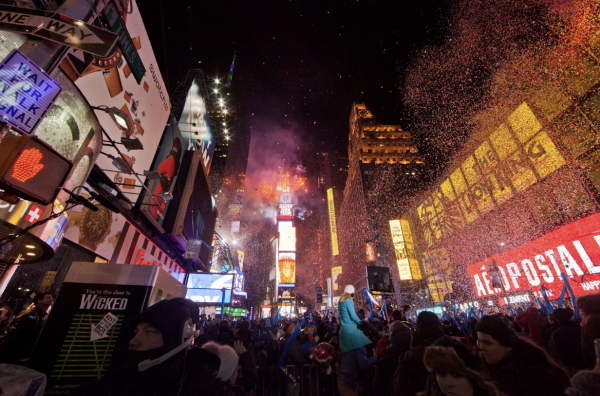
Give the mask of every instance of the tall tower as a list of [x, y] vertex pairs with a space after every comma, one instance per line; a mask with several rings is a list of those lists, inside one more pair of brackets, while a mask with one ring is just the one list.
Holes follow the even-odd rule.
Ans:
[[[390, 268], [397, 296], [400, 295], [399, 269], [390, 231], [389, 221], [398, 218], [406, 198], [416, 190], [424, 172], [424, 161], [409, 131], [405, 131], [398, 125], [384, 125], [379, 123], [369, 109], [362, 103], [353, 103], [350, 116], [349, 143], [348, 147], [349, 167], [343, 196], [343, 200], [338, 217], [338, 230], [342, 270], [342, 277], [344, 284], [352, 284], [357, 288], [367, 287], [365, 266], [370, 265], [386, 266]], [[376, 261], [367, 262], [366, 249], [366, 242], [375, 242]], [[420, 271], [415, 267], [412, 278], [416, 280], [421, 278]]]

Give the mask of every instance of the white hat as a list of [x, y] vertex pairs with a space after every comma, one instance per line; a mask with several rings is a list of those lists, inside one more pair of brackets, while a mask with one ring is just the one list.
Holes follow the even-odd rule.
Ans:
[[351, 294], [355, 293], [355, 289], [354, 289], [353, 285], [346, 285], [344, 291], [344, 293], [348, 293]]
[[221, 361], [220, 366], [217, 377], [223, 381], [228, 381], [237, 369], [238, 365], [238, 356], [234, 349], [228, 346], [222, 346], [219, 350], [219, 357]]

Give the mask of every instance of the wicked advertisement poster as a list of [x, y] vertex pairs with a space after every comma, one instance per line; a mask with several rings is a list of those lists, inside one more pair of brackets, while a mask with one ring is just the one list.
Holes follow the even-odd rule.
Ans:
[[141, 285], [122, 285], [95, 283], [83, 283], [65, 282], [62, 287], [30, 359], [29, 367], [46, 374], [48, 382], [44, 395], [69, 395], [76, 391], [81, 385], [102, 379], [106, 372], [116, 364], [127, 350], [131, 335], [128, 325], [132, 318], [143, 309], [149, 296], [152, 287]]

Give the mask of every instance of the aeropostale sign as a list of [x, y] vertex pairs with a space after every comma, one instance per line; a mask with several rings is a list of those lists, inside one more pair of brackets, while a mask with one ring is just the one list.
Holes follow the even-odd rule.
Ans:
[[[548, 290], [548, 294], [557, 298], [563, 288], [562, 273], [566, 274], [576, 296], [591, 294], [600, 291], [600, 214], [595, 214], [562, 227], [527, 244], [468, 266], [467, 270], [477, 297], [485, 297], [503, 294], [502, 286], [506, 292], [529, 290], [540, 296], [542, 285]], [[496, 272], [492, 266], [492, 260], [495, 260], [498, 267]], [[498, 278], [498, 282], [491, 281], [494, 276]]]

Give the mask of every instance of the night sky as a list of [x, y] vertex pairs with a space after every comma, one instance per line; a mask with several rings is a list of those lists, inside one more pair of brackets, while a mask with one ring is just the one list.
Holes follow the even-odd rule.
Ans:
[[315, 150], [346, 150], [351, 102], [365, 102], [381, 123], [399, 124], [409, 131], [411, 124], [401, 108], [402, 74], [415, 51], [439, 37], [445, 8], [443, 0], [397, 1], [227, 1], [170, 1], [138, 1], [160, 69], [171, 94], [190, 68], [202, 68], [207, 76], [225, 78], [235, 51], [237, 55], [231, 91], [246, 109], [253, 129], [253, 143], [268, 137], [270, 128], [291, 129], [289, 139], [296, 139], [290, 146], [300, 147], [304, 159]]

